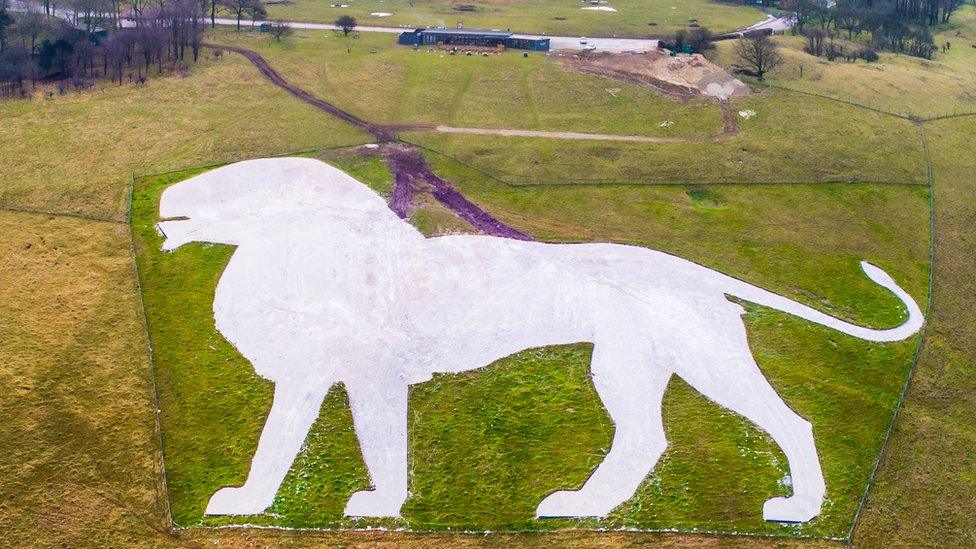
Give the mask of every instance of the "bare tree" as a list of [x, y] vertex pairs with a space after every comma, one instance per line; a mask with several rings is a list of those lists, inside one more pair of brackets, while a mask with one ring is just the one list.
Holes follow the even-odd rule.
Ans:
[[783, 59], [779, 52], [776, 44], [768, 35], [755, 33], [757, 34], [748, 35], [736, 41], [735, 46], [735, 52], [739, 61], [747, 66], [751, 74], [757, 76], [761, 82], [765, 74], [777, 68], [783, 64]]
[[260, 1], [257, 0], [250, 3], [245, 12], [252, 21], [252, 25], [259, 20], [264, 20], [267, 16], [267, 11], [265, 5]]
[[287, 38], [293, 34], [293, 28], [287, 23], [279, 20], [271, 24], [270, 33], [278, 43], [283, 38]]
[[781, 0], [780, 5], [781, 9], [793, 13], [793, 34], [803, 34], [804, 28], [806, 24], [820, 15], [824, 10], [821, 3], [817, 0]]
[[356, 18], [348, 15], [341, 15], [335, 22], [336, 26], [343, 31], [344, 35], [348, 35], [357, 25], [357, 21]]
[[19, 36], [23, 42], [24, 48], [29, 50], [31, 56], [36, 55], [37, 43], [38, 39], [44, 31], [46, 26], [41, 15], [34, 12], [26, 12], [19, 15], [12, 32]]
[[236, 16], [237, 26], [237, 30], [240, 30], [242, 18], [246, 15], [256, 19], [255, 15], [259, 7], [261, 12], [264, 12], [264, 6], [260, 0], [219, 0], [220, 4], [230, 11]]
[[6, 45], [7, 29], [14, 24], [14, 18], [6, 12], [6, 5], [4, 0], [0, 0], [0, 53], [2, 53]]

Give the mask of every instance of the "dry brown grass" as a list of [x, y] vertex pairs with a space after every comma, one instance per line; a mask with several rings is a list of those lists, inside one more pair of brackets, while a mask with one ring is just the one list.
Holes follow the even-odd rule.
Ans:
[[854, 538], [858, 545], [913, 547], [944, 545], [960, 547], [976, 547], [976, 474], [976, 461], [973, 450], [976, 439], [976, 377], [972, 371], [976, 353], [976, 324], [972, 321], [976, 307], [976, 283], [972, 275], [976, 237], [972, 230], [976, 207], [972, 199], [976, 186], [976, 147], [971, 139], [975, 116], [926, 124], [932, 150], [936, 211], [936, 254], [933, 308], [929, 317], [925, 345], [906, 400], [897, 422], [875, 486], [868, 499], [861, 524]]
[[128, 543], [156, 535], [165, 527], [162, 502], [157, 496], [156, 470], [159, 456], [154, 431], [146, 343], [140, 322], [126, 225], [22, 213], [0, 212], [0, 253], [5, 265], [0, 271], [0, 441], [0, 530], [6, 546], [66, 545], [100, 545]]
[[171, 77], [151, 79], [145, 87], [104, 85], [94, 91], [26, 102], [22, 101], [0, 102], [3, 146], [0, 150], [0, 206], [14, 207], [122, 219], [131, 173], [153, 173], [199, 164], [286, 153], [301, 149], [354, 144], [370, 140], [366, 135], [293, 98], [259, 76], [250, 63], [236, 55], [226, 55], [220, 61], [202, 61], [190, 78]]

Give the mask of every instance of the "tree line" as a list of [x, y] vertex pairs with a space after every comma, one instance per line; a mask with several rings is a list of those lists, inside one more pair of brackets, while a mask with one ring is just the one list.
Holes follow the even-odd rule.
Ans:
[[[965, 0], [839, 0], [830, 6], [823, 0], [779, 0], [778, 7], [794, 14], [793, 32], [808, 37], [808, 52], [818, 55], [850, 57], [854, 52], [844, 52], [839, 44], [829, 47], [822, 45], [844, 37], [848, 40], [860, 40], [865, 46], [857, 53], [870, 56], [869, 50], [878, 49], [927, 58], [931, 58], [938, 48], [933, 39], [931, 28], [948, 22], [953, 14], [964, 5]], [[769, 5], [777, 3], [770, 0]], [[725, 0], [736, 2], [740, 0]]]
[[[45, 0], [41, 3], [27, 4], [28, 10], [15, 12], [7, 8], [7, 0], [0, 0], [0, 96], [29, 96], [39, 81], [55, 82], [58, 92], [89, 87], [96, 79], [109, 79], [120, 84], [125, 82], [144, 83], [150, 73], [160, 74], [171, 71], [184, 72], [190, 62], [196, 62], [201, 54], [204, 30], [208, 23], [213, 26], [219, 10], [237, 16], [239, 27], [241, 18], [264, 19], [266, 12], [260, 0], [131, 0], [123, 4], [121, 0]], [[278, 40], [290, 31], [285, 24], [276, 24], [274, 35]]]

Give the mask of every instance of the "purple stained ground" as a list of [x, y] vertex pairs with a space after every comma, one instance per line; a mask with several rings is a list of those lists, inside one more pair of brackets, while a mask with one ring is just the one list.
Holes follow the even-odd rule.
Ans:
[[412, 198], [417, 189], [425, 185], [429, 187], [435, 199], [480, 231], [489, 235], [520, 240], [534, 240], [530, 236], [498, 220], [481, 208], [467, 199], [448, 182], [436, 175], [422, 155], [417, 149], [403, 144], [388, 144], [383, 147], [383, 154], [395, 179], [395, 183], [390, 204], [391, 210], [403, 219], [409, 218], [412, 208]]
[[244, 48], [232, 46], [219, 46], [225, 49], [239, 53], [249, 60], [273, 83], [303, 101], [337, 118], [362, 129], [372, 135], [383, 144], [382, 152], [395, 178], [395, 185], [389, 206], [400, 218], [407, 219], [412, 208], [412, 197], [418, 188], [423, 188], [424, 184], [430, 187], [432, 195], [441, 203], [483, 233], [489, 235], [520, 240], [534, 240], [529, 236], [496, 219], [487, 212], [468, 200], [449, 183], [435, 175], [421, 153], [415, 147], [395, 141], [398, 131], [421, 129], [424, 125], [383, 125], [371, 123], [341, 109], [288, 82], [258, 53]]

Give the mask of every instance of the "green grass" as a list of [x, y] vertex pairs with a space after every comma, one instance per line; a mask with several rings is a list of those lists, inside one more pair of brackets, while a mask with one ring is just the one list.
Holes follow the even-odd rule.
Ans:
[[310, 154], [339, 168], [366, 185], [385, 198], [389, 198], [393, 192], [394, 178], [386, 164], [379, 156], [371, 154], [365, 154], [361, 148], [353, 151], [340, 149], [328, 151], [314, 152]]
[[[288, 532], [253, 529], [169, 531], [161, 500], [155, 499], [159, 456], [153, 435], [146, 346], [129, 255], [129, 231], [122, 225], [37, 214], [0, 212], [0, 530], [9, 546], [403, 545], [523, 546], [768, 545], [800, 543], [687, 535], [570, 531], [542, 535], [413, 535], [411, 532]], [[439, 173], [454, 179], [464, 193], [513, 225], [549, 240], [608, 240], [635, 243], [670, 251], [814, 304], [841, 316], [879, 325], [898, 321], [891, 299], [868, 283], [855, 266], [863, 256], [884, 266], [920, 301], [924, 294], [924, 190], [870, 186], [704, 186], [734, 175], [793, 178], [884, 175], [883, 162], [891, 163], [893, 179], [915, 173], [917, 144], [899, 122], [877, 124], [833, 103], [797, 96], [782, 105], [783, 153], [760, 132], [761, 157], [752, 165], [732, 144], [703, 143], [686, 147], [494, 142], [469, 137], [468, 160], [486, 170], [515, 168], [511, 183], [530, 182], [541, 173], [556, 183], [582, 178], [633, 182], [686, 181], [688, 186], [508, 187], [431, 154]], [[104, 86], [95, 93], [59, 97], [52, 102], [0, 102], [0, 204], [123, 219], [130, 174], [350, 143], [367, 138], [318, 114], [259, 80], [243, 59], [196, 67], [187, 79], [151, 80], [146, 88]], [[934, 153], [937, 230], [936, 292], [924, 353], [854, 540], [856, 546], [973, 545], [972, 118], [925, 123]], [[556, 481], [533, 463], [524, 470], [508, 466], [507, 455], [518, 455], [522, 438], [488, 428], [474, 436], [452, 431], [452, 424], [491, 427], [497, 417], [506, 430], [525, 425], [524, 386], [512, 386], [513, 377], [528, 379], [533, 396], [549, 394], [532, 382], [559, 382], [555, 397], [571, 394], [582, 401], [568, 436], [585, 444], [607, 440], [606, 426], [587, 384], [580, 378], [588, 347], [548, 348], [540, 359], [528, 352], [470, 375], [440, 378], [410, 395], [426, 431], [411, 423], [413, 452], [426, 452], [412, 486], [410, 526], [463, 521], [449, 489], [463, 485], [471, 516], [503, 525], [524, 524], [539, 489], [524, 483]], [[813, 422], [828, 482], [830, 505], [824, 515], [799, 533], [842, 536], [902, 375], [909, 346], [866, 346], [753, 307], [746, 316], [754, 351], [764, 370], [790, 404]], [[757, 520], [761, 501], [780, 490], [781, 458], [767, 439], [674, 380], [666, 398], [670, 452], [628, 507], [606, 524], [758, 531], [771, 527]], [[821, 79], [797, 82], [788, 67], [771, 77], [784, 85], [925, 115], [971, 107], [973, 43], [971, 6], [962, 10], [955, 21], [971, 21], [947, 32], [954, 49], [931, 62], [884, 56], [884, 65], [805, 63], [805, 74], [822, 74]], [[198, 327], [171, 365], [214, 365], [213, 384], [243, 378], [239, 394], [214, 396], [216, 407], [237, 400], [247, 407], [229, 420], [227, 409], [207, 411], [218, 420], [212, 441], [206, 425], [181, 444], [213, 453], [212, 443], [241, 439], [248, 448], [266, 412], [267, 388], [251, 376], [246, 362], [223, 349], [207, 347], [209, 302], [201, 288], [214, 281], [222, 259], [190, 248], [160, 259], [180, 263], [165, 270], [178, 282], [200, 267], [211, 280], [194, 279], [187, 300], [176, 303]], [[331, 393], [276, 506], [278, 525], [333, 522], [343, 496], [364, 482], [341, 388]], [[249, 454], [236, 448], [212, 473], [192, 458], [184, 470], [215, 489], [226, 479], [243, 479]], [[382, 192], [391, 181], [378, 160], [325, 156]], [[484, 480], [451, 470], [454, 445], [476, 453]], [[186, 521], [209, 495], [202, 489], [186, 490], [175, 505]], [[397, 117], [433, 108], [453, 112], [437, 100], [410, 99]], [[433, 234], [445, 230], [439, 216], [422, 209], [412, 220]], [[484, 406], [446, 421], [469, 394], [487, 395]], [[565, 463], [567, 480], [592, 462], [592, 456]], [[862, 151], [863, 136], [885, 135], [876, 154]], [[488, 114], [462, 112], [470, 120], [490, 120], [508, 107], [486, 107]], [[186, 373], [176, 391], [192, 391], [200, 371]], [[499, 500], [503, 481], [518, 484], [513, 500]], [[453, 97], [464, 104], [490, 104], [466, 92]], [[164, 402], [164, 415], [189, 412]], [[356, 106], [355, 86], [343, 104]], [[567, 103], [570, 119], [581, 106]], [[695, 119], [682, 132], [696, 134]], [[543, 158], [556, 168], [531, 164]]]
[[973, 285], [973, 253], [976, 246], [972, 225], [976, 210], [971, 198], [976, 187], [976, 148], [972, 139], [975, 116], [933, 122], [925, 125], [932, 151], [936, 214], [936, 254], [933, 308], [929, 317], [925, 344], [902, 411], [899, 416], [875, 485], [869, 496], [860, 527], [855, 533], [855, 543], [862, 546], [934, 546], [948, 544], [961, 547], [976, 545], [972, 517], [976, 515], [976, 478], [973, 474], [972, 448], [976, 437], [976, 423], [973, 412], [976, 407], [976, 377], [972, 374], [976, 356], [976, 324], [972, 321], [976, 303]]
[[[828, 485], [828, 498], [821, 517], [804, 526], [786, 527], [761, 521], [761, 502], [787, 490], [780, 485], [786, 461], [767, 437], [744, 420], [717, 407], [675, 378], [667, 393], [664, 412], [671, 447], [633, 499], [604, 521], [534, 521], [534, 506], [551, 490], [580, 486], [608, 447], [613, 429], [588, 381], [588, 344], [524, 351], [478, 371], [435, 379], [411, 389], [411, 494], [400, 521], [345, 521], [340, 513], [348, 494], [367, 485], [342, 390], [334, 389], [269, 514], [242, 518], [205, 518], [201, 513], [213, 490], [242, 483], [270, 400], [270, 388], [214, 330], [211, 310], [215, 283], [232, 250], [223, 246], [192, 244], [170, 254], [161, 253], [154, 226], [158, 196], [165, 186], [194, 172], [140, 179], [133, 204], [133, 225], [163, 404], [162, 418], [174, 519], [181, 526], [241, 522], [299, 527], [400, 526], [415, 529], [532, 530], [572, 527], [708, 530], [842, 537], [848, 528], [912, 354], [914, 341], [884, 346], [858, 341], [768, 310], [750, 306], [747, 319], [752, 347], [762, 368], [787, 402], [813, 423]], [[892, 297], [870, 284], [856, 266], [863, 256], [884, 267], [921, 301], [927, 274], [927, 193], [924, 187], [870, 185], [710, 187], [705, 195], [695, 187], [589, 187], [513, 188], [471, 175], [455, 183], [469, 197], [521, 229], [548, 240], [608, 240], [648, 245], [702, 262], [854, 320], [880, 325], [896, 324], [904, 315]], [[460, 175], [439, 164], [442, 175]]]
[[0, 150], [0, 205], [57, 212], [67, 212], [123, 220], [132, 173], [152, 173], [205, 163], [279, 154], [307, 148], [325, 148], [367, 142], [371, 137], [301, 102], [264, 80], [245, 59], [235, 55], [226, 55], [219, 61], [203, 59], [188, 78], [151, 78], [145, 87], [101, 83], [95, 91], [56, 97], [52, 100], [0, 101], [3, 146]]
[[4, 267], [0, 271], [0, 439], [0, 529], [5, 545], [15, 547], [60, 546], [135, 546], [150, 540], [166, 544], [166, 500], [158, 485], [159, 452], [154, 431], [151, 380], [128, 237], [130, 231], [125, 224], [2, 211], [0, 215], [0, 254]]
[[[968, 112], [976, 111], [976, 35], [976, 7], [968, 5], [956, 12], [945, 29], [935, 33], [934, 40], [938, 46], [950, 41], [952, 47], [945, 53], [938, 51], [932, 60], [881, 52], [881, 59], [875, 63], [836, 61], [832, 62], [806, 54], [802, 49], [806, 41], [801, 37], [785, 36], [776, 40], [781, 46], [787, 64], [771, 74], [769, 80], [773, 84], [838, 98], [905, 115], [931, 117], [963, 111]], [[715, 58], [720, 64], [729, 65], [734, 61], [731, 42], [720, 42]]]
[[[763, 12], [755, 8], [702, 0], [672, 0], [665, 2], [648, 2], [640, 0], [612, 0], [608, 3], [618, 12], [597, 12], [581, 9], [585, 4], [571, 0], [550, 0], [543, 2], [527, 0], [473, 0], [469, 2], [449, 2], [445, 0], [355, 0], [346, 8], [332, 8], [331, 4], [340, 3], [326, 0], [296, 0], [292, 3], [269, 5], [269, 19], [332, 22], [340, 15], [351, 15], [356, 17], [360, 25], [421, 27], [442, 25], [452, 28], [461, 20], [467, 28], [486, 28], [511, 29], [517, 32], [545, 33], [550, 35], [629, 36], [633, 37], [660, 36], [688, 26], [690, 19], [697, 19], [700, 24], [716, 31], [733, 29], [749, 25], [764, 18]], [[453, 9], [460, 5], [475, 6], [475, 12], [463, 12]], [[376, 12], [392, 13], [387, 17], [375, 17], [370, 14]]]
[[[673, 101], [652, 90], [614, 80], [582, 74], [563, 68], [554, 60], [537, 53], [525, 57], [513, 51], [487, 57], [456, 55], [397, 46], [393, 35], [365, 32], [357, 39], [337, 37], [325, 31], [304, 31], [280, 45], [265, 37], [220, 30], [211, 34], [214, 41], [256, 49], [284, 78], [368, 121], [390, 124], [419, 123], [477, 127], [577, 131], [599, 133], [667, 136], [700, 136], [716, 134], [722, 127], [721, 114], [715, 101]], [[662, 128], [667, 119], [674, 124]]]
[[739, 121], [741, 132], [738, 136], [715, 142], [650, 143], [615, 143], [529, 138], [503, 138], [473, 135], [455, 135], [420, 132], [404, 134], [403, 138], [466, 164], [512, 185], [529, 185], [629, 183], [752, 183], [858, 181], [925, 184], [925, 177], [922, 147], [916, 128], [908, 121], [831, 101], [780, 90], [770, 90], [734, 103], [735, 110], [754, 110], [756, 115]]

